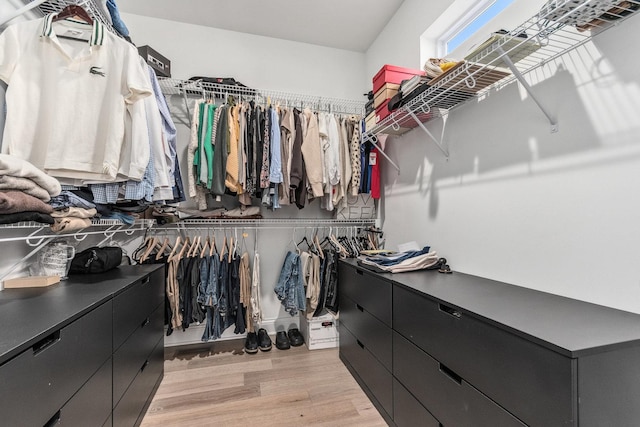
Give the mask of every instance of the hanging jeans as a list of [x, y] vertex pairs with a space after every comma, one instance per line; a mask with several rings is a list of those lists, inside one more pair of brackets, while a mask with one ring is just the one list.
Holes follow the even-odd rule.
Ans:
[[274, 290], [285, 309], [291, 316], [295, 316], [299, 310], [304, 311], [306, 308], [304, 285], [300, 258], [298, 254], [292, 252], [288, 252], [283, 265], [278, 282]]
[[219, 290], [219, 283], [220, 261], [218, 254], [214, 253], [212, 257], [206, 257], [201, 266], [201, 287], [204, 283], [204, 294], [201, 298], [206, 311], [206, 323], [205, 330], [202, 337], [202, 341], [214, 340], [220, 338], [221, 334], [221, 327], [219, 319], [219, 302], [218, 298]]

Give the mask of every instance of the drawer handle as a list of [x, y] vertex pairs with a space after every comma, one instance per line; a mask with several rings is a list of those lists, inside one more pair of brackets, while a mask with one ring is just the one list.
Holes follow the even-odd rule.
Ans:
[[148, 283], [150, 282], [150, 278], [151, 277], [147, 276], [141, 280], [141, 284], [143, 285]]
[[56, 343], [61, 340], [60, 331], [59, 329], [41, 340], [32, 346], [34, 356], [42, 352]]
[[356, 303], [356, 307], [359, 311], [363, 312], [364, 311], [363, 307]]
[[149, 324], [150, 323], [150, 319], [149, 317], [147, 318], [142, 322], [141, 327], [142, 328], [143, 328]]
[[147, 366], [148, 366], [150, 362], [147, 359], [143, 364], [140, 370], [140, 372], [143, 372]]
[[357, 269], [356, 268], [356, 273], [359, 275], [363, 275], [363, 270]]
[[61, 412], [59, 409], [55, 415], [43, 426], [46, 427], [51, 427], [59, 423], [61, 418]]
[[453, 371], [444, 365], [440, 363], [439, 366], [439, 370], [449, 378], [458, 384], [461, 385], [462, 381], [462, 378]]
[[448, 314], [458, 319], [462, 317], [462, 316], [461, 312], [457, 310], [452, 307], [447, 306], [443, 304], [439, 304], [439, 310]]
[[362, 344], [360, 340], [356, 340], [358, 345], [363, 349], [365, 348], [364, 344], [363, 343]]

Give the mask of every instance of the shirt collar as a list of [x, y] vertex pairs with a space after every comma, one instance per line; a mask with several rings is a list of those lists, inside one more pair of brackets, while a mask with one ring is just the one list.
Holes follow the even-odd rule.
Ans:
[[[100, 20], [94, 19], [93, 24], [92, 36], [89, 41], [90, 46], [101, 46], [104, 44], [105, 34], [105, 29], [103, 24], [98, 21]], [[54, 35], [53, 26], [53, 21], [57, 14], [55, 13], [51, 13], [44, 16], [41, 37], [50, 37]]]

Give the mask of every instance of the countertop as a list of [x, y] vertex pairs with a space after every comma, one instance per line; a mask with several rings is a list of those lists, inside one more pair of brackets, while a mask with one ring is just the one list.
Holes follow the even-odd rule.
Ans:
[[429, 270], [393, 274], [389, 273], [378, 274], [358, 265], [355, 259], [342, 260], [342, 262], [450, 306], [457, 308], [465, 314], [485, 320], [500, 328], [507, 329], [539, 344], [570, 357], [579, 357], [624, 347], [640, 345], [640, 315], [599, 305], [458, 272], [444, 274]]
[[137, 265], [135, 266], [122, 266], [102, 274], [73, 275], [57, 284], [42, 288], [8, 289], [0, 291], [0, 324], [2, 328], [0, 334], [0, 365], [56, 330], [65, 326], [89, 311], [112, 298], [143, 277], [162, 267], [162, 265]]

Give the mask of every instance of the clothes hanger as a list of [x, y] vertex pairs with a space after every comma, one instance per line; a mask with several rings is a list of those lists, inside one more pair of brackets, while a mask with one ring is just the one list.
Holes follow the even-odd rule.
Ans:
[[313, 242], [315, 247], [316, 247], [318, 254], [319, 255], [321, 259], [325, 259], [324, 254], [319, 241], [317, 233], [314, 235]]
[[184, 241], [181, 249], [176, 255], [177, 259], [180, 260], [183, 258], [187, 249], [190, 245], [190, 241], [189, 237], [186, 237]]
[[208, 252], [210, 245], [210, 238], [208, 235], [207, 237], [200, 253], [200, 258], [204, 258]]
[[147, 236], [143, 241], [138, 248], [135, 249], [132, 255], [132, 259], [136, 261], [137, 262], [139, 262], [142, 254], [146, 249], [149, 242], [152, 238], [153, 237]]
[[166, 236], [162, 244], [156, 254], [155, 260], [160, 260], [164, 254], [167, 248], [170, 247], [169, 244], [169, 240]]
[[151, 253], [160, 243], [158, 239], [154, 237], [152, 237], [148, 244], [147, 248], [142, 255], [140, 259], [140, 262], [144, 262], [151, 254]]
[[93, 20], [84, 8], [78, 5], [68, 5], [61, 10], [53, 19], [53, 22], [71, 18], [72, 19], [82, 20], [88, 24], [93, 24]]
[[227, 248], [227, 238], [226, 233], [223, 240], [223, 242], [222, 247], [219, 256], [220, 254], [220, 259], [222, 260], [225, 254], [225, 252]]
[[182, 237], [180, 236], [179, 235], [176, 239], [176, 240], [171, 251], [170, 252], [168, 257], [168, 261], [172, 261], [177, 254], [177, 249], [180, 245], [182, 241]]
[[200, 236], [196, 236], [192, 241], [192, 242], [186, 254], [186, 258], [194, 257], [196, 253], [200, 252], [199, 251], [200, 245], [200, 241], [201, 237]]
[[229, 241], [228, 254], [228, 262], [231, 262], [232, 260], [233, 253], [234, 249], [234, 239], [232, 236]]
[[[93, 25], [93, 20], [84, 8], [78, 5], [69, 5], [63, 9], [53, 18], [52, 22], [55, 22], [63, 20], [74, 21], [79, 21], [88, 25]], [[66, 39], [74, 41], [89, 42], [90, 38], [86, 31], [75, 31], [70, 28], [65, 32], [55, 36], [62, 39]]]

